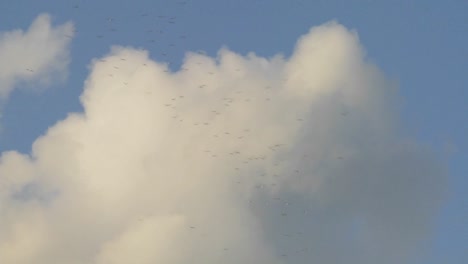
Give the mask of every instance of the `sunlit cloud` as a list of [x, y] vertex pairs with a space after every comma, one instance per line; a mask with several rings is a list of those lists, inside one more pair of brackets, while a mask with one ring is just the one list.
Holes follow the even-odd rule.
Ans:
[[84, 113], [71, 113], [34, 142], [31, 153], [3, 152], [0, 162], [0, 263], [56, 263], [172, 263], [176, 264], [237, 263], [404, 263], [425, 237], [444, 190], [444, 171], [429, 149], [406, 137], [398, 122], [396, 89], [375, 66], [368, 62], [356, 33], [333, 21], [314, 28], [300, 38], [291, 57], [278, 56], [263, 58], [251, 53], [244, 56], [223, 47], [214, 58], [202, 54], [188, 52], [180, 70], [173, 72], [164, 63], [151, 60], [145, 50], [116, 46], [105, 56], [92, 61], [80, 100], [84, 109]]

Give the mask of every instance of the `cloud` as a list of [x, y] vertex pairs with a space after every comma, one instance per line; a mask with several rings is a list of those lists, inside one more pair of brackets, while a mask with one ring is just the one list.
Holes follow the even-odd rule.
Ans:
[[68, 50], [69, 43], [73, 34], [73, 26], [70, 22], [54, 27], [51, 24], [51, 19], [49, 15], [45, 14], [40, 14], [25, 33], [20, 29], [7, 32], [0, 32], [0, 73], [0, 99], [6, 99], [15, 87], [20, 83], [26, 84], [32, 89], [37, 89], [49, 84], [53, 81], [60, 81], [65, 79], [69, 61]]
[[300, 38], [291, 57], [261, 58], [252, 53], [243, 56], [223, 47], [215, 59], [203, 54], [188, 53], [180, 70], [173, 72], [163, 63], [152, 61], [144, 50], [115, 46], [105, 57], [92, 61], [81, 99], [84, 113], [71, 113], [34, 142], [31, 154], [3, 152], [0, 161], [0, 263], [174, 263], [256, 263], [260, 264], [305, 263], [406, 263], [428, 235], [432, 218], [442, 200], [445, 187], [445, 170], [429, 149], [406, 137], [398, 122], [398, 96], [395, 88], [376, 67], [367, 61], [357, 35], [334, 21], [314, 28]]

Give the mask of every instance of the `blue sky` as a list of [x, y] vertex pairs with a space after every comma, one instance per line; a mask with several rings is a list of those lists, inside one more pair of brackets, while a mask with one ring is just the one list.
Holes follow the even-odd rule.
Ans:
[[0, 31], [25, 30], [40, 13], [51, 14], [53, 25], [60, 25], [68, 21], [73, 21], [76, 31], [70, 45], [70, 63], [68, 67], [68, 78], [63, 82], [57, 82], [40, 92], [23, 89], [23, 83], [17, 83], [15, 89], [2, 104], [1, 115], [0, 151], [16, 150], [22, 153], [29, 153], [33, 142], [49, 128], [72, 112], [83, 111], [78, 98], [83, 91], [84, 82], [90, 72], [88, 66], [92, 59], [106, 55], [112, 45], [129, 46], [148, 50], [150, 58], [159, 62], [169, 62], [172, 70], [178, 70], [187, 51], [205, 51], [208, 56], [215, 57], [221, 47], [227, 47], [238, 54], [245, 55], [251, 51], [259, 56], [269, 58], [279, 53], [289, 57], [293, 52], [297, 39], [308, 32], [310, 28], [334, 20], [350, 30], [355, 30], [366, 53], [366, 60], [376, 65], [390, 81], [397, 84], [401, 103], [397, 110], [403, 124], [402, 135], [430, 147], [433, 154], [448, 167], [448, 191], [437, 214], [430, 219], [434, 222], [423, 248], [411, 263], [460, 263], [467, 258], [468, 231], [466, 223], [468, 218], [468, 197], [465, 190], [468, 185], [467, 172], [468, 142], [466, 138], [468, 131], [468, 94], [467, 88], [468, 50], [468, 2], [460, 0], [438, 1], [340, 1], [336, 0], [324, 1], [275, 0], [237, 1], [192, 0], [170, 1], [80, 1], [64, 2], [19, 0], [15, 1], [0, 1]]

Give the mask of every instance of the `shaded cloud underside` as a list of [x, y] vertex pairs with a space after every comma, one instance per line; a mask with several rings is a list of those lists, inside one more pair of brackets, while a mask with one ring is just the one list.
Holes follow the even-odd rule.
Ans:
[[72, 113], [35, 141], [31, 155], [11, 151], [2, 153], [0, 163], [0, 263], [172, 263], [176, 264], [237, 263], [403, 263], [427, 235], [431, 217], [438, 207], [444, 188], [444, 173], [431, 151], [402, 136], [398, 123], [396, 91], [377, 68], [366, 61], [364, 52], [355, 34], [334, 21], [314, 28], [300, 38], [291, 57], [261, 58], [252, 53], [243, 57], [223, 47], [215, 59], [202, 54], [188, 53], [181, 69], [172, 73], [165, 64], [150, 60], [146, 51], [125, 47], [113, 47], [108, 55], [92, 62], [81, 99], [85, 113]]

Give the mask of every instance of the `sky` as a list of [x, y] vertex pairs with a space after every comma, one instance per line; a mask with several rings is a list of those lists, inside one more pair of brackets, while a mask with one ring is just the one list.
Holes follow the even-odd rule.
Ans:
[[319, 1], [281, 0], [79, 1], [0, 1], [0, 263], [79, 263], [169, 263], [173, 264], [238, 263], [280, 264], [321, 263], [405, 263], [412, 264], [461, 263], [468, 258], [468, 196], [466, 192], [468, 167], [467, 77], [468, 62], [468, 2], [460, 0], [438, 1], [403, 1], [341, 0]]

